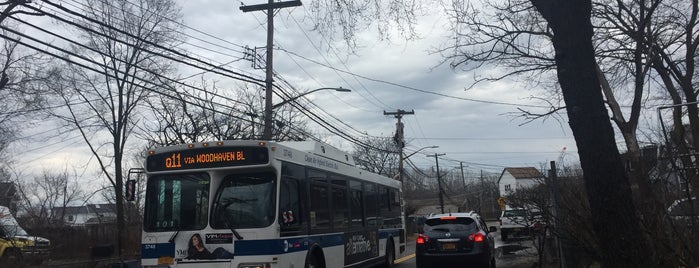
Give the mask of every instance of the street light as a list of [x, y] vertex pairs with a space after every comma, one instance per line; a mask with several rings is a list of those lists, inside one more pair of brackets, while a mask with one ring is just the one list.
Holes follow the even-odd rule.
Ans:
[[402, 154], [399, 154], [399, 175], [398, 173], [399, 178], [398, 178], [400, 182], [403, 182], [403, 162], [404, 160], [425, 149], [430, 149], [439, 148], [439, 146], [434, 145], [432, 146], [428, 146], [421, 148], [410, 154], [404, 157], [403, 156]]
[[351, 90], [340, 87], [336, 88], [330, 87], [322, 87], [324, 88], [319, 88], [305, 92], [301, 94], [283, 101], [272, 106], [272, 109], [275, 109], [290, 102], [294, 101], [301, 97], [308, 95], [308, 94], [323, 90], [333, 90], [339, 92], [351, 92]]
[[340, 92], [350, 92], [351, 90], [340, 87], [336, 88], [332, 87], [323, 87], [319, 88], [305, 92], [297, 96], [292, 97], [279, 103], [273, 105], [268, 101], [265, 107], [265, 121], [263, 133], [263, 140], [271, 140], [272, 136], [272, 113], [273, 109], [277, 108], [283, 105], [296, 100], [301, 97], [305, 96], [311, 93], [323, 90], [332, 90]]
[[434, 146], [429, 146], [421, 148], [410, 154], [404, 157], [403, 156], [403, 161], [404, 160], [421, 151], [425, 149], [434, 149], [439, 148], [439, 146], [433, 145]]

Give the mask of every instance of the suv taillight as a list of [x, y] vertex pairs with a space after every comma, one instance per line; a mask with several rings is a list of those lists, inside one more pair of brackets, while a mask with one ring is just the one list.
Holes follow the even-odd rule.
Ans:
[[477, 232], [478, 233], [474, 233], [470, 235], [469, 235], [468, 239], [471, 241], [476, 242], [484, 242], [485, 240], [485, 235], [483, 233]]
[[416, 239], [416, 244], [424, 244], [428, 242], [429, 241], [429, 237], [426, 236], [422, 234], [419, 234]]

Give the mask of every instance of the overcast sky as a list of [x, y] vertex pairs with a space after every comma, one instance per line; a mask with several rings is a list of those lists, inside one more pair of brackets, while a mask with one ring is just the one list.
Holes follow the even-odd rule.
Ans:
[[[541, 101], [530, 97], [546, 95], [539, 89], [532, 89], [513, 81], [482, 83], [468, 90], [475, 77], [503, 71], [496, 68], [485, 67], [472, 72], [453, 70], [440, 64], [441, 56], [430, 52], [448, 42], [447, 21], [437, 14], [437, 8], [420, 17], [417, 32], [419, 39], [406, 42], [396, 35], [390, 41], [380, 40], [374, 31], [361, 32], [356, 54], [349, 54], [339, 41], [329, 48], [327, 39], [312, 30], [312, 24], [304, 16], [310, 12], [306, 6], [282, 9], [275, 17], [275, 38], [274, 67], [279, 74], [302, 92], [322, 87], [341, 87], [353, 90], [347, 93], [322, 91], [307, 95], [319, 108], [311, 108], [312, 112], [320, 114], [343, 129], [353, 128], [351, 134], [358, 137], [357, 131], [373, 136], [392, 136], [395, 131], [396, 118], [382, 114], [399, 109], [416, 112], [403, 117], [408, 154], [426, 146], [438, 145], [439, 149], [427, 149], [409, 158], [422, 169], [434, 166], [434, 158], [424, 154], [445, 153], [440, 159], [440, 169], [450, 170], [463, 162], [470, 175], [483, 171], [498, 173], [505, 167], [533, 166], [538, 168], [544, 163], [559, 159], [564, 147], [566, 164], [577, 163], [577, 150], [564, 114], [562, 120], [540, 120], [522, 125], [524, 121], [508, 114], [531, 105], [546, 105]], [[193, 53], [220, 63], [232, 61], [241, 56], [244, 46], [263, 47], [266, 41], [265, 13], [261, 12], [242, 13], [239, 1], [178, 1], [182, 8], [184, 24], [206, 34], [202, 34], [191, 29], [183, 29], [190, 36], [183, 47]], [[25, 143], [15, 146], [22, 147], [20, 167], [27, 168], [38, 165], [49, 167], [94, 165], [76, 133], [48, 143]], [[352, 150], [352, 144], [311, 123], [310, 127], [320, 134], [322, 139], [344, 150]], [[263, 78], [265, 71], [251, 68], [249, 62], [239, 61], [227, 66]], [[234, 89], [236, 82], [214, 76], [220, 87]], [[182, 67], [182, 78], [200, 72]], [[244, 0], [247, 5], [266, 3], [266, 0]], [[220, 47], [212, 46], [206, 42], [218, 43]], [[52, 24], [44, 24], [48, 27], [60, 27]], [[329, 115], [347, 124], [343, 125]], [[282, 101], [275, 97], [274, 103]], [[204, 50], [195, 46], [210, 48]]]

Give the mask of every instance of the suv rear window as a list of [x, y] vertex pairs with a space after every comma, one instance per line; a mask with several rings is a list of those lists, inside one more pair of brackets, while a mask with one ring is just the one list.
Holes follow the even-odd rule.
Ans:
[[526, 216], [526, 210], [505, 210], [504, 213], [503, 217], [522, 217]]
[[448, 219], [436, 218], [426, 220], [424, 226], [424, 231], [428, 231], [437, 230], [454, 232], [455, 231], [473, 231], [477, 230], [476, 222], [470, 218], [465, 218], [452, 218]]

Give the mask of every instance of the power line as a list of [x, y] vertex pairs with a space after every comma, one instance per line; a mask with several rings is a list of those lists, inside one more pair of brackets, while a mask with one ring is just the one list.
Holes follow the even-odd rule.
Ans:
[[352, 75], [367, 80], [375, 82], [389, 85], [410, 90], [433, 95], [454, 99], [481, 103], [511, 106], [525, 107], [540, 108], [551, 108], [548, 106], [538, 105], [522, 104], [492, 101], [461, 97], [430, 91], [400, 84], [397, 83], [369, 77], [362, 75], [356, 74], [346, 71], [337, 68], [317, 61], [300, 55], [294, 52], [286, 50], [282, 48], [278, 48], [279, 50], [286, 51], [290, 54], [305, 60], [325, 67], [331, 69], [336, 70], [340, 72]]
[[[146, 40], [120, 29], [114, 27], [105, 23], [78, 13], [62, 6], [56, 4], [48, 0], [44, 0], [44, 2], [72, 15], [107, 28], [121, 34], [157, 48], [174, 54], [176, 57], [156, 52], [140, 46], [140, 50], [156, 55], [197, 68], [203, 68], [199, 66], [180, 59], [179, 57], [191, 60], [212, 68], [210, 71], [218, 74], [242, 81], [260, 85], [265, 81], [236, 71], [217, 66], [213, 64], [204, 61], [200, 59], [194, 58], [183, 53], [163, 46], [148, 40]], [[97, 34], [123, 44], [129, 46], [134, 46], [134, 45], [90, 28], [49, 13], [45, 12], [38, 8], [30, 6], [26, 6], [31, 9], [44, 14], [65, 23], [70, 24], [83, 30]], [[232, 77], [225, 74], [222, 71], [239, 77]], [[222, 70], [220, 71], [213, 71], [215, 70]]]
[[[80, 67], [97, 73], [104, 74], [112, 78], [119, 79], [113, 74], [108, 74], [94, 68], [67, 58], [26, 43], [18, 39], [15, 39], [0, 32], [0, 37], [10, 41], [15, 42], [29, 48], [53, 57], [78, 66]], [[134, 81], [123, 81], [127, 83], [155, 93], [160, 94], [175, 99], [206, 109], [210, 109], [215, 112], [221, 112], [216, 109], [205, 107], [193, 102], [182, 99], [154, 89], [155, 88], [160, 88], [160, 85], [150, 81], [134, 76], [134, 78], [154, 86], [153, 88], [147, 87], [143, 85], [134, 83]], [[41, 43], [63, 52], [67, 53], [93, 64], [100, 64], [91, 60], [63, 49], [57, 48], [51, 44], [39, 42]], [[244, 118], [236, 117], [234, 118], [244, 121], [251, 121]], [[193, 96], [188, 96], [203, 101], [209, 101]], [[0, 28], [10, 30], [5, 27], [0, 25]], [[232, 107], [227, 107], [234, 111], [236, 109]], [[165, 90], [173, 91], [172, 90], [165, 88]], [[115, 70], [119, 73], [123, 71]], [[30, 38], [26, 34], [25, 37]], [[225, 105], [217, 104], [225, 107]], [[105, 66], [101, 67], [110, 68]], [[178, 94], [182, 93], [176, 92]]]
[[[148, 69], [142, 68], [136, 65], [135, 68], [139, 69], [157, 77], [157, 78], [161, 79], [161, 78], [173, 83], [190, 88], [206, 92], [208, 94], [233, 102], [243, 104], [243, 103], [237, 100], [193, 86], [168, 77]], [[30, 26], [36, 29], [71, 43], [106, 57], [111, 57], [111, 56], [102, 51], [98, 50], [62, 36], [39, 27], [35, 25], [14, 17], [10, 16], [12, 19]], [[48, 46], [60, 51], [79, 57], [84, 60], [88, 59], [73, 53], [45, 42], [8, 28], [1, 26], [4, 29], [17, 35]], [[113, 58], [117, 61], [128, 64], [127, 62], [119, 58]]]

